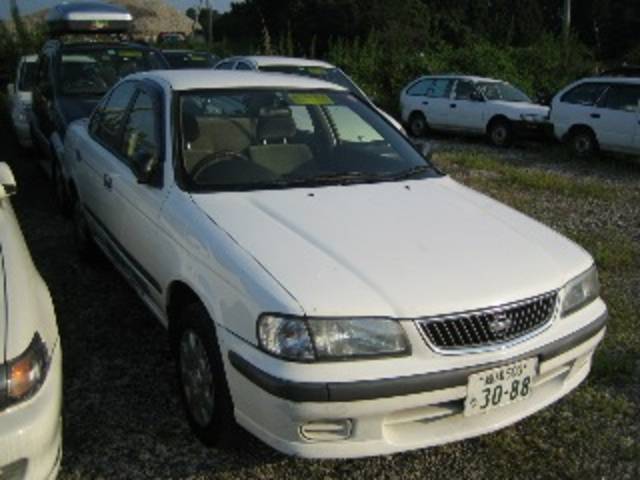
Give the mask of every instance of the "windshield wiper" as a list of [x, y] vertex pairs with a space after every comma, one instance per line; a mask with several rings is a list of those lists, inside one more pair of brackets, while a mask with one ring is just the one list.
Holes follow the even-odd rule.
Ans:
[[408, 179], [416, 177], [426, 173], [437, 173], [438, 171], [434, 166], [430, 165], [417, 165], [401, 172], [388, 176], [387, 179], [398, 180]]
[[387, 175], [376, 174], [360, 171], [344, 171], [317, 175], [306, 177], [291, 177], [285, 176], [279, 181], [285, 184], [298, 186], [309, 185], [342, 184], [374, 182], [387, 179]]

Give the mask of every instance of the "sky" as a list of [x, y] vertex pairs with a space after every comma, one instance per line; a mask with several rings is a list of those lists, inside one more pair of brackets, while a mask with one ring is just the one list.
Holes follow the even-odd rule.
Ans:
[[[62, 2], [59, 0], [16, 0], [21, 13], [31, 13], [38, 10], [51, 7], [51, 6]], [[184, 12], [189, 7], [198, 5], [199, 0], [164, 0], [175, 7], [180, 11]], [[5, 19], [10, 17], [10, 0], [0, 0], [0, 18]], [[232, 0], [210, 0], [212, 3], [214, 8], [221, 11], [225, 11], [229, 9], [229, 6]]]

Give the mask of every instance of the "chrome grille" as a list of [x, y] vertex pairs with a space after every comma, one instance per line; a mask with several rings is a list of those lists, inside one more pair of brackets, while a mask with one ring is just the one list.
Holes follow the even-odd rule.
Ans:
[[514, 341], [533, 333], [547, 325], [551, 320], [554, 314], [557, 300], [557, 290], [522, 301], [491, 308], [451, 315], [426, 318], [417, 321], [419, 327], [427, 342], [437, 350], [481, 349]]

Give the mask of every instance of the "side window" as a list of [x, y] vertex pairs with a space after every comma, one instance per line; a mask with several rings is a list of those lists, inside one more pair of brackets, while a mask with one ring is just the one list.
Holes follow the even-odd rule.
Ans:
[[455, 96], [455, 100], [469, 100], [472, 94], [475, 90], [475, 86], [473, 82], [466, 80], [459, 80], [456, 85]]
[[293, 119], [296, 125], [296, 129], [300, 131], [312, 133], [315, 131], [313, 121], [306, 106], [291, 106], [290, 109], [291, 110]]
[[407, 94], [411, 96], [425, 96], [429, 85], [431, 82], [427, 80], [423, 80], [418, 82], [413, 85], [407, 90]]
[[430, 81], [427, 89], [426, 96], [430, 98], [449, 98], [453, 82], [448, 79], [435, 79]]
[[608, 86], [606, 83], [585, 83], [575, 87], [561, 97], [561, 102], [566, 103], [587, 106], [594, 106]]
[[244, 62], [238, 62], [238, 64], [236, 66], [236, 70], [252, 70], [251, 66]]
[[126, 112], [132, 97], [135, 91], [135, 83], [131, 82], [125, 82], [114, 89], [109, 98], [97, 112], [92, 121], [92, 132], [99, 141], [112, 150], [121, 154], [121, 132]]
[[624, 111], [633, 113], [638, 111], [638, 109], [640, 98], [640, 85], [617, 85], [613, 84], [607, 92], [604, 102], [604, 108], [615, 110]]
[[219, 70], [232, 70], [233, 68], [234, 61], [225, 61], [217, 66], [216, 69]]
[[154, 105], [150, 96], [146, 92], [141, 91], [134, 102], [125, 127], [123, 138], [123, 150], [124, 156], [134, 168], [138, 167], [137, 162], [150, 157], [158, 157], [159, 153], [158, 124], [158, 116], [154, 110]]

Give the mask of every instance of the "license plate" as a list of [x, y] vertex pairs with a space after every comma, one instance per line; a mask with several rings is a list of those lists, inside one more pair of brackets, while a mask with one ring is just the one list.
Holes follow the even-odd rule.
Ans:
[[536, 374], [537, 364], [537, 358], [532, 358], [508, 365], [470, 375], [468, 379], [467, 392], [464, 415], [469, 416], [484, 413], [492, 409], [504, 406], [525, 399], [531, 395], [533, 383]]

